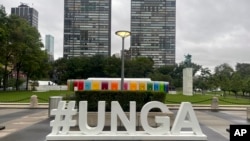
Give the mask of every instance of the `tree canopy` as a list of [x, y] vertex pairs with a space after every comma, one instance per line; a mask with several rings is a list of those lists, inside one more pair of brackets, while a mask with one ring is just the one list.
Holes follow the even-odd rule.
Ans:
[[40, 49], [44, 46], [43, 45], [40, 38], [40, 34], [37, 29], [29, 25], [29, 23], [24, 19], [14, 15], [6, 15], [3, 5], [0, 8], [0, 47], [1, 53], [0, 58], [0, 64], [2, 65], [1, 70], [2, 73], [0, 74], [3, 80], [3, 85], [4, 91], [8, 86], [8, 80], [13, 77], [15, 79], [15, 88], [18, 90], [20, 83], [19, 76], [20, 72], [24, 73], [28, 76], [27, 79], [30, 78], [43, 77], [45, 76], [40, 74], [48, 74], [46, 73], [42, 73], [41, 68], [48, 68], [48, 65], [46, 65], [48, 58], [46, 52]]

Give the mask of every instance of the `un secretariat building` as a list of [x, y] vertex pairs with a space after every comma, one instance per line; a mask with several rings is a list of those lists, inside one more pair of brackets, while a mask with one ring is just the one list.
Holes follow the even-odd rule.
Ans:
[[176, 16], [176, 0], [131, 0], [131, 33], [132, 31], [131, 40], [131, 46], [132, 56], [133, 57], [141, 56], [150, 57], [154, 60], [154, 67], [158, 67], [166, 65], [175, 65], [175, 50]]
[[[176, 19], [176, 0], [131, 0], [131, 37], [130, 56], [133, 58], [142, 56], [152, 58], [154, 61], [154, 67], [158, 67], [166, 65], [175, 65], [175, 49]], [[64, 57], [81, 56], [81, 55], [92, 56], [96, 54], [100, 54], [110, 56], [111, 54], [111, 0], [65, 0], [64, 3], [65, 8], [64, 11]]]
[[111, 50], [110, 52], [111, 46], [111, 0], [64, 0], [64, 51], [63, 55], [67, 58], [75, 56], [79, 56], [83, 55], [88, 56], [92, 56], [96, 54], [102, 54], [100, 55], [110, 56]]

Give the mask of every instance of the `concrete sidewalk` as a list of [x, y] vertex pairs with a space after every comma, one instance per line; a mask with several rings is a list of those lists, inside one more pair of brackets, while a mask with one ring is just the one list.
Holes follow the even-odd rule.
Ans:
[[46, 119], [48, 119], [48, 111], [44, 109], [1, 109], [0, 120], [1, 125], [6, 127], [2, 130], [0, 132], [0, 140], [4, 137], [14, 133], [22, 130], [33, 125]]
[[[0, 125], [7, 127], [0, 131], [0, 141], [16, 141], [14, 140], [23, 141], [44, 141], [46, 136], [51, 132], [51, 128], [49, 124], [53, 118], [48, 118], [48, 104], [43, 104], [38, 106], [38, 108], [33, 108], [31, 109], [29, 104], [0, 104], [3, 107], [0, 107]], [[211, 105], [204, 106], [206, 105], [193, 105], [196, 115], [198, 119], [203, 132], [208, 136], [208, 141], [229, 141], [229, 133], [225, 130], [232, 124], [250, 124], [250, 123], [246, 118], [246, 106], [238, 106], [234, 107], [232, 106], [228, 106], [222, 107], [228, 109], [221, 109], [217, 112], [212, 112], [210, 106]], [[179, 105], [167, 105], [175, 114], [177, 112]]]
[[[4, 109], [0, 108], [0, 124], [6, 127], [6, 129], [0, 131], [0, 141], [16, 141], [14, 140], [23, 141], [44, 141], [46, 136], [51, 132], [51, 128], [49, 124], [53, 118], [48, 118], [48, 109], [27, 109], [23, 108], [15, 109]], [[211, 110], [207, 110], [203, 109], [204, 110], [195, 110], [196, 115], [198, 119], [203, 132], [205, 134], [208, 136], [208, 141], [229, 141], [229, 133], [225, 130], [232, 124], [250, 124], [250, 122], [246, 120], [246, 112], [243, 110], [227, 110], [223, 111], [213, 112]], [[176, 114], [177, 110], [171, 110]]]

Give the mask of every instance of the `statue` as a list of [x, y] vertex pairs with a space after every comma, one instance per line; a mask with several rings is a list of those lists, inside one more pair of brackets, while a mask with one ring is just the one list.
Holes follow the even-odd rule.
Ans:
[[192, 55], [188, 54], [183, 56], [185, 56], [184, 66], [187, 67], [191, 67], [191, 59]]

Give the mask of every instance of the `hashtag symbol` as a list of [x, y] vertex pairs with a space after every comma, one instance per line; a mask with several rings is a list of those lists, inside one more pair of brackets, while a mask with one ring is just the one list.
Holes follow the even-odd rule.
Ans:
[[66, 101], [60, 101], [59, 106], [58, 104], [58, 109], [54, 109], [51, 111], [51, 115], [55, 115], [55, 119], [49, 123], [52, 128], [52, 132], [50, 133], [54, 135], [61, 134], [67, 134], [69, 131], [70, 127], [75, 126], [76, 126], [76, 120], [72, 120], [72, 118], [75, 114], [76, 116], [77, 110], [75, 108], [75, 101], [70, 101], [68, 104], [67, 109], [66, 106]]

